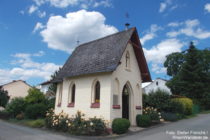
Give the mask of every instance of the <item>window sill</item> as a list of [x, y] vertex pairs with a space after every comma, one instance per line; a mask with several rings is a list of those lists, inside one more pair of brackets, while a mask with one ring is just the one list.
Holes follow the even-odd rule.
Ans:
[[121, 108], [120, 105], [113, 105], [112, 108], [115, 109], [120, 109]]
[[74, 107], [75, 103], [69, 103], [67, 107]]
[[60, 102], [57, 106], [57, 107], [61, 107], [61, 103]]
[[143, 108], [140, 106], [136, 106], [136, 110], [141, 110]]
[[91, 108], [100, 108], [100, 103], [92, 103], [91, 106]]

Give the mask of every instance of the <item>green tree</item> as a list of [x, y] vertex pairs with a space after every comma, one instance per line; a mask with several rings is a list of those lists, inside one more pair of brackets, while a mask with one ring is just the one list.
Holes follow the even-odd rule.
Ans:
[[6, 110], [7, 111], [14, 117], [16, 117], [16, 115], [17, 115], [24, 112], [25, 111], [26, 103], [24, 98], [20, 97], [16, 97], [15, 99], [14, 97], [8, 105], [7, 103]]
[[185, 60], [184, 58], [184, 54], [183, 52], [179, 53], [180, 52], [177, 52], [173, 53], [165, 57], [167, 58], [165, 62], [164, 63], [164, 67], [167, 67], [167, 74], [170, 76], [174, 76], [178, 74], [181, 68], [181, 67]]
[[[51, 84], [48, 89], [48, 92], [52, 93], [54, 96], [56, 95], [57, 85], [56, 83], [51, 83]], [[59, 70], [55, 71], [54, 74], [51, 75], [51, 81], [56, 77], [61, 69], [60, 67]]]
[[30, 88], [28, 92], [28, 95], [25, 97], [26, 103], [31, 104], [41, 103], [45, 103], [46, 101], [44, 94], [38, 89], [34, 87], [32, 88]]
[[0, 88], [0, 106], [5, 107], [7, 104], [9, 100], [8, 92], [1, 87]]
[[210, 92], [210, 85], [209, 87], [210, 79], [210, 51], [207, 49], [203, 50], [199, 50], [194, 46], [192, 42], [191, 42], [188, 50], [184, 52], [178, 53], [174, 53], [170, 55], [168, 55], [164, 65], [167, 69], [167, 74], [173, 77], [167, 83], [167, 85], [171, 90], [173, 94], [183, 95], [184, 96], [191, 98], [195, 101], [199, 101], [199, 104], [203, 103], [207, 104], [207, 99], [210, 103], [210, 100], [208, 100]]

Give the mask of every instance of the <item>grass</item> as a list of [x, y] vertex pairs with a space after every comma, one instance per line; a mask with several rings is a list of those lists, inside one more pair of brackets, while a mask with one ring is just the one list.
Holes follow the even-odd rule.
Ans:
[[44, 119], [31, 120], [27, 119], [19, 120], [15, 119], [11, 119], [8, 121], [14, 123], [27, 126], [35, 128], [40, 128], [45, 126], [45, 122]]
[[210, 110], [204, 110], [206, 111], [201, 111], [200, 114], [209, 114], [210, 112]]

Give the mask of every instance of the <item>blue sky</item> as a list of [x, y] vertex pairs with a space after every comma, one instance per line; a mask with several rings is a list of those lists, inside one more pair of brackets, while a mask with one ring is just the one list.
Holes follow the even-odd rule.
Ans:
[[[162, 65], [165, 59], [165, 56], [173, 52], [179, 52], [186, 49], [190, 41], [194, 41], [198, 49], [202, 49], [210, 47], [210, 0], [129, 0], [50, 0], [22, 0], [15, 2], [12, 0], [0, 0], [0, 85], [14, 80], [21, 79], [26, 80], [30, 85], [35, 85], [49, 79], [50, 75], [57, 69], [64, 64], [68, 57], [77, 45], [77, 39], [82, 43], [102, 37], [125, 29], [124, 24], [128, 22], [133, 26], [137, 27], [140, 38], [153, 80], [158, 77], [167, 78], [165, 69]], [[126, 18], [126, 13], [130, 16]]]

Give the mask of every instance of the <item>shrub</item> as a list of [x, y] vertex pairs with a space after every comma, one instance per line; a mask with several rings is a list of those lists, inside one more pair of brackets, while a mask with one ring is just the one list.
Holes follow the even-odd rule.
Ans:
[[24, 115], [25, 114], [21, 113], [17, 115], [16, 118], [18, 120], [23, 120], [24, 119]]
[[51, 99], [47, 99], [46, 104], [48, 109], [54, 108], [55, 106], [55, 98], [49, 98]]
[[192, 110], [192, 114], [198, 114], [200, 111], [200, 106], [196, 104], [193, 104]]
[[45, 96], [44, 95], [39, 89], [35, 88], [31, 88], [30, 90], [29, 88], [28, 94], [25, 98], [26, 102], [29, 104], [44, 103], [46, 102]]
[[25, 113], [25, 114], [27, 118], [31, 119], [44, 118], [46, 113], [47, 109], [46, 105], [45, 105], [41, 103], [39, 104], [28, 105], [26, 108]]
[[175, 100], [171, 100], [168, 106], [165, 110], [165, 112], [175, 113], [184, 114], [184, 105], [180, 102]]
[[0, 86], [0, 107], [3, 106], [1, 107], [5, 107], [9, 100], [8, 92], [5, 90]]
[[113, 133], [122, 134], [127, 132], [129, 127], [130, 127], [130, 123], [128, 119], [122, 118], [117, 118], [113, 120], [112, 125], [112, 129]]
[[106, 125], [104, 121], [105, 120], [103, 120], [100, 118], [99, 118], [93, 117], [95, 118], [90, 118], [89, 121], [90, 121], [90, 125], [89, 134], [92, 135], [101, 135], [105, 133], [106, 129]]
[[13, 98], [10, 103], [6, 106], [6, 111], [7, 111], [12, 115], [10, 116], [15, 117], [19, 114], [25, 111], [26, 103], [24, 99], [25, 98], [19, 97], [15, 97], [17, 98]]
[[167, 112], [169, 113], [164, 112], [162, 113], [160, 114], [162, 114], [162, 118], [167, 121], [177, 121], [179, 119], [178, 115], [174, 113], [171, 113]]
[[105, 121], [103, 119], [94, 117], [95, 118], [84, 119], [85, 115], [79, 111], [77, 113], [75, 116], [75, 117], [70, 118], [69, 116], [62, 111], [62, 112], [57, 115], [54, 113], [53, 109], [51, 109], [47, 112], [45, 120], [45, 124], [48, 128], [55, 129], [59, 131], [64, 131], [64, 132], [68, 131], [72, 134], [81, 135], [97, 135], [106, 134], [106, 129], [107, 129]]
[[157, 121], [159, 122], [161, 118], [161, 113], [156, 110], [158, 109], [151, 107], [145, 107], [147, 108], [143, 109], [143, 114], [145, 115], [149, 115], [152, 121], [158, 122]]
[[45, 122], [44, 119], [36, 119], [38, 120], [34, 120], [26, 122], [26, 125], [31, 126], [29, 127], [40, 128], [45, 126]]
[[8, 120], [10, 118], [11, 114], [8, 112], [4, 110], [5, 111], [0, 111], [0, 119]]
[[168, 92], [160, 89], [158, 89], [158, 90], [154, 92], [155, 91], [150, 92], [148, 95], [148, 97], [146, 97], [146, 103], [144, 103], [145, 101], [143, 100], [143, 104], [145, 104], [151, 107], [157, 108], [159, 112], [160, 111], [164, 111], [167, 107], [170, 101], [170, 96]]
[[148, 115], [144, 115], [138, 114], [136, 117], [137, 126], [142, 127], [146, 127], [150, 126], [152, 121], [151, 122], [151, 117]]
[[192, 100], [188, 98], [175, 98], [171, 100], [173, 101], [171, 102], [180, 103], [182, 106], [182, 110], [179, 110], [181, 111], [176, 113], [178, 113], [186, 115], [188, 115], [192, 114], [192, 110], [193, 104]]
[[210, 110], [210, 92], [206, 92], [202, 95], [204, 96], [200, 99], [199, 100], [198, 102], [204, 110]]

